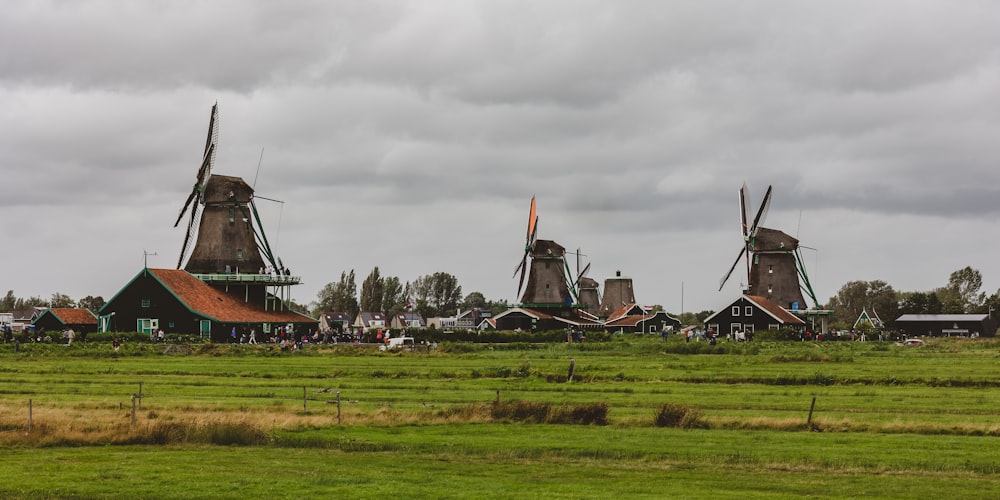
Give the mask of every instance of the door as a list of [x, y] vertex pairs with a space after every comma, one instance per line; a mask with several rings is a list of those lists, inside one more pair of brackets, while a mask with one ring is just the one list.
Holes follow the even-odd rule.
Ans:
[[211, 320], [200, 320], [200, 334], [203, 339], [210, 339], [211, 331]]

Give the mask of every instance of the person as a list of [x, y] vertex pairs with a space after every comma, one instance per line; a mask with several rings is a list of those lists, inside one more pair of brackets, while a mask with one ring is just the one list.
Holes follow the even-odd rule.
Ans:
[[237, 335], [237, 330], [235, 326], [234, 326], [231, 331], [231, 343], [236, 343]]
[[159, 329], [157, 333], [157, 341], [162, 344], [165, 340], [165, 334], [163, 330]]
[[113, 340], [113, 348], [115, 352], [118, 352], [120, 348], [121, 343], [119, 338], [115, 337]]
[[74, 331], [71, 327], [67, 332], [68, 346], [72, 345], [73, 341], [75, 338], [75, 333]]
[[256, 328], [251, 328], [249, 339], [249, 344], [257, 344], [255, 329]]

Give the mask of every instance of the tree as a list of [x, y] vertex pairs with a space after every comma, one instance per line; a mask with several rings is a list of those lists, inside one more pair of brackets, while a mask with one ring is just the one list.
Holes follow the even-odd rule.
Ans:
[[462, 301], [461, 306], [463, 310], [470, 310], [478, 308], [480, 309], [484, 309], [488, 308], [488, 302], [484, 295], [481, 292], [475, 291], [469, 293]]
[[898, 310], [898, 293], [886, 282], [879, 280], [871, 281], [852, 281], [843, 285], [836, 296], [832, 297], [825, 308], [835, 310], [835, 316], [838, 321], [851, 325], [860, 315], [863, 310], [867, 310], [870, 314], [875, 313], [884, 318], [895, 318]]
[[442, 272], [437, 272], [432, 275], [418, 277], [413, 283], [413, 291], [417, 309], [425, 318], [443, 316], [456, 312], [461, 299], [462, 292], [456, 277], [448, 273]]
[[341, 273], [340, 281], [336, 283], [328, 283], [317, 295], [318, 300], [315, 308], [313, 312], [313, 316], [318, 316], [324, 312], [332, 311], [335, 312], [345, 312], [352, 318], [356, 317], [359, 311], [358, 304], [354, 270], [352, 269], [349, 273], [345, 271]]
[[9, 290], [6, 295], [0, 301], [0, 312], [13, 312], [16, 308], [17, 299], [14, 294], [13, 290]]
[[362, 284], [359, 302], [360, 310], [368, 312], [385, 312], [383, 309], [383, 282], [377, 265], [374, 268]]
[[95, 313], [101, 309], [105, 305], [105, 301], [102, 296], [88, 296], [78, 300], [77, 307], [87, 309]]
[[63, 294], [57, 292], [53, 294], [49, 303], [49, 307], [54, 308], [70, 308], [75, 307], [76, 303], [70, 296]]
[[398, 277], [387, 277], [383, 279], [382, 288], [382, 302], [383, 312], [391, 317], [401, 312], [406, 308], [409, 301], [407, 290], [409, 283], [404, 287], [401, 283]]
[[945, 313], [970, 313], [978, 309], [985, 300], [985, 294], [980, 292], [982, 285], [982, 276], [979, 271], [968, 266], [950, 274], [948, 285], [942, 290], [944, 298]]
[[943, 307], [940, 300], [935, 292], [903, 292], [899, 294], [899, 303], [898, 314], [940, 314]]

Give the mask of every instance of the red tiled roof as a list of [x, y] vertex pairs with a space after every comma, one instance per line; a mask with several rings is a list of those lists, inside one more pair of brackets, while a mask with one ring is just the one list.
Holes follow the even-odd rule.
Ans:
[[291, 311], [265, 311], [217, 290], [203, 282], [184, 270], [156, 269], [148, 269], [155, 277], [169, 289], [191, 310], [222, 322], [243, 323], [280, 323], [313, 321], [311, 318]]
[[97, 325], [97, 317], [87, 309], [69, 308], [51, 308], [50, 311], [65, 324], [93, 325]]
[[781, 321], [786, 324], [806, 324], [803, 320], [784, 309], [765, 297], [749, 295], [746, 295], [747, 299], [751, 301]]

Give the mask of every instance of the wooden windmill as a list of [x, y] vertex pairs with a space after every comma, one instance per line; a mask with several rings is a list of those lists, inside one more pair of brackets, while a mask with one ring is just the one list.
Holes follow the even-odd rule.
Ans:
[[587, 276], [591, 266], [590, 262], [581, 268], [582, 259], [583, 255], [578, 247], [576, 254], [577, 259], [576, 266], [577, 277], [574, 284], [575, 284], [579, 306], [583, 310], [596, 314], [601, 302], [601, 297], [599, 291], [599, 283], [595, 280]]
[[747, 294], [765, 297], [782, 307], [790, 309], [805, 308], [802, 291], [806, 291], [816, 307], [819, 307], [804, 267], [797, 239], [781, 231], [762, 227], [763, 222], [769, 208], [772, 190], [770, 185], [751, 223], [749, 217], [749, 194], [745, 182], [739, 193], [743, 244], [736, 260], [729, 270], [720, 281], [720, 291], [742, 260], [746, 262], [748, 287]]
[[298, 279], [291, 276], [271, 250], [254, 203], [254, 189], [241, 178], [214, 174], [212, 170], [218, 146], [219, 124], [218, 103], [212, 107], [205, 147], [194, 185], [181, 210], [174, 227], [178, 226], [190, 208], [190, 215], [177, 266], [211, 284], [224, 283], [228, 291], [229, 285], [245, 285], [247, 301], [251, 298], [250, 287], [265, 290], [264, 294], [254, 293], [253, 296], [266, 297], [266, 286], [284, 286], [298, 283]]
[[[535, 200], [533, 196], [529, 215], [524, 254], [514, 273], [514, 277], [520, 276], [518, 295], [524, 290], [520, 303], [527, 307], [540, 308], [571, 308], [576, 300], [576, 290], [574, 282], [570, 277], [569, 268], [565, 259], [566, 249], [554, 241], [537, 239], [538, 219]], [[525, 288], [525, 278], [527, 274], [527, 285]]]

